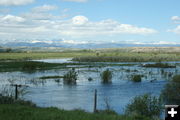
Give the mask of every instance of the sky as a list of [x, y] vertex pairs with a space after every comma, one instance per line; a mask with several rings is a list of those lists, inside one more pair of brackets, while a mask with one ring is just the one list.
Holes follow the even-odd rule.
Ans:
[[154, 44], [180, 44], [180, 0], [0, 0], [0, 43], [13, 42], [45, 42], [50, 43], [55, 42], [59, 42], [75, 44], [98, 43], [115, 43]]

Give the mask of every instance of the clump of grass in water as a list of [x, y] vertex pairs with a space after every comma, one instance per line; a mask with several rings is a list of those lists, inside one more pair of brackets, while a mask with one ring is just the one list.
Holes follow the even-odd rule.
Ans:
[[63, 80], [64, 84], [67, 84], [72, 85], [76, 84], [77, 77], [78, 75], [74, 68], [71, 68], [73, 69], [69, 71], [63, 76]]
[[90, 77], [89, 76], [88, 81], [93, 81], [93, 79], [94, 78]]
[[102, 83], [111, 83], [112, 81], [112, 71], [111, 71], [108, 69], [107, 69], [101, 73], [101, 77]]
[[147, 64], [142, 66], [144, 67], [148, 67], [161, 68], [176, 68], [176, 66], [170, 65], [166, 63], [157, 63], [153, 64]]
[[143, 76], [139, 75], [133, 75], [132, 77], [132, 81], [135, 82], [141, 82], [142, 79], [140, 78]]
[[40, 79], [54, 79], [63, 78], [63, 76], [44, 76], [42, 77], [38, 78]]

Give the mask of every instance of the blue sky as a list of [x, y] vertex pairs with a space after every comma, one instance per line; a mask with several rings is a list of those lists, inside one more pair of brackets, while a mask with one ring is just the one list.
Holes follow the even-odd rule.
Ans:
[[78, 44], [79, 43], [100, 43], [104, 42], [131, 43], [142, 44], [142, 43], [165, 44], [175, 44], [180, 43], [180, 7], [179, 9], [180, 1], [178, 0], [110, 0], [15, 0], [17, 1], [9, 0], [0, 0], [0, 43], [9, 42], [37, 42], [41, 41], [50, 43], [54, 40], [61, 42], [68, 43]]

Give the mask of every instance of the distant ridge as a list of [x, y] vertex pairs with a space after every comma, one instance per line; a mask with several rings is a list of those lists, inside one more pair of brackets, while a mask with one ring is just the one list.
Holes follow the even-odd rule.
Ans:
[[0, 44], [0, 46], [7, 47], [53, 47], [70, 48], [78, 48], [83, 49], [100, 48], [113, 48], [130, 47], [180, 47], [180, 44], [148, 44], [150, 43], [146, 44], [145, 43], [143, 44], [136, 44], [120, 43], [95, 43], [79, 44], [64, 43], [58, 42], [60, 43], [52, 42], [53, 43], [39, 42], [34, 43], [26, 42], [10, 42], [8, 43]]

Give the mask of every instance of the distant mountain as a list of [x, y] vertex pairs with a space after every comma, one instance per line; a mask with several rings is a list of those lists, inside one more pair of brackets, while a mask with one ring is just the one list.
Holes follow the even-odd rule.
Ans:
[[33, 43], [27, 42], [8, 42], [10, 43], [0, 44], [0, 46], [7, 47], [53, 47], [70, 48], [79, 48], [83, 49], [100, 48], [112, 48], [129, 47], [180, 47], [180, 44], [134, 44], [118, 43], [95, 43], [79, 44], [66, 43], [60, 42], [54, 42], [50, 43], [42, 42], [37, 42]]
[[51, 44], [43, 42], [30, 43], [28, 42], [11, 42], [3, 44], [4, 47], [63, 47], [59, 45], [59, 46], [54, 45], [56, 44]]

